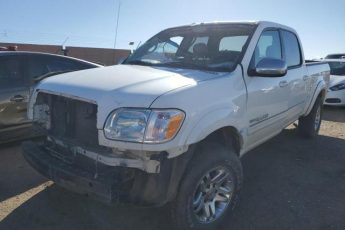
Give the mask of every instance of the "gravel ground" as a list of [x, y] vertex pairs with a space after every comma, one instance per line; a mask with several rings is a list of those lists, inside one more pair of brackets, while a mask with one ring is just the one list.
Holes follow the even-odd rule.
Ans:
[[[292, 126], [284, 130], [281, 134], [242, 157], [245, 179], [240, 201], [231, 219], [229, 219], [223, 229], [239, 229], [243, 230], [252, 229], [345, 229], [345, 109], [325, 108], [324, 119], [319, 136], [313, 140], [305, 140], [296, 135], [296, 129]], [[174, 229], [174, 224], [169, 221], [169, 207], [153, 208], [143, 208], [124, 206], [112, 207], [101, 204], [62, 189], [39, 175], [25, 162], [21, 154], [20, 143], [14, 143], [0, 147], [0, 229], [116, 229], [120, 230], [131, 229], [149, 230], [154, 229]]]

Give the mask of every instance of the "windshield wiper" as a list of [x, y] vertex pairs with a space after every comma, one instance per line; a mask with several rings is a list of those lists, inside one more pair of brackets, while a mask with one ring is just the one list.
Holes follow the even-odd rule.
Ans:
[[168, 62], [160, 64], [161, 66], [178, 67], [182, 67], [195, 69], [199, 69], [203, 68], [202, 69], [206, 68], [206, 66], [199, 65], [194, 63], [186, 62], [176, 61], [172, 61], [174, 62]]
[[200, 65], [195, 63], [187, 62], [176, 61], [172, 62], [162, 63], [161, 66], [176, 67], [187, 68], [194, 69], [202, 71], [217, 71], [225, 69], [223, 68], [215, 67], [203, 65]]
[[40, 81], [48, 77], [49, 77], [60, 74], [64, 73], [71, 72], [71, 70], [64, 70], [66, 71], [61, 71], [49, 72], [39, 76], [33, 78], [35, 79], [32, 79], [36, 82]]
[[122, 64], [138, 65], [148, 66], [152, 66], [152, 63], [139, 60], [131, 60], [133, 61], [128, 61]]

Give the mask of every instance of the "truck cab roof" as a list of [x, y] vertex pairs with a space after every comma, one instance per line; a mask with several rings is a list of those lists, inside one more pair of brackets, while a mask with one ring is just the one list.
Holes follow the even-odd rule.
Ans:
[[180, 27], [202, 26], [224, 25], [240, 24], [253, 25], [265, 27], [273, 27], [280, 28], [295, 32], [296, 34], [296, 32], [293, 28], [277, 23], [269, 21], [261, 21], [249, 20], [245, 20], [243, 21], [221, 21], [203, 22], [194, 23], [187, 25], [183, 25], [176, 27], [168, 28], [171, 29], [176, 29]]

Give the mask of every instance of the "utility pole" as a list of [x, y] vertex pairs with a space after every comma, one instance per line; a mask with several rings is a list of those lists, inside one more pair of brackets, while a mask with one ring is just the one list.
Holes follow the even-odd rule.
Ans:
[[116, 25], [115, 32], [114, 47], [114, 49], [116, 49], [117, 35], [119, 21], [120, 11], [121, 5], [121, 1], [119, 1], [119, 3], [117, 13]]

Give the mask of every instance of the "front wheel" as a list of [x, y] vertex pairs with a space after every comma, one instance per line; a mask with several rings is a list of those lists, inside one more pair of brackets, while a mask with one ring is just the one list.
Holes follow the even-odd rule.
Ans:
[[301, 134], [306, 137], [310, 138], [315, 137], [318, 133], [321, 125], [322, 117], [322, 102], [321, 97], [317, 98], [311, 111], [307, 116], [303, 117], [300, 118], [298, 124], [298, 129], [300, 133]]
[[228, 150], [220, 144], [214, 143], [203, 143], [196, 153], [196, 157], [192, 159], [192, 162], [187, 171], [181, 184], [176, 198], [172, 206], [172, 214], [174, 221], [177, 225], [177, 229], [187, 230], [188, 229], [217, 229], [217, 226], [224, 220], [226, 216], [230, 214], [235, 204], [242, 180], [242, 169], [240, 161], [234, 152]]

